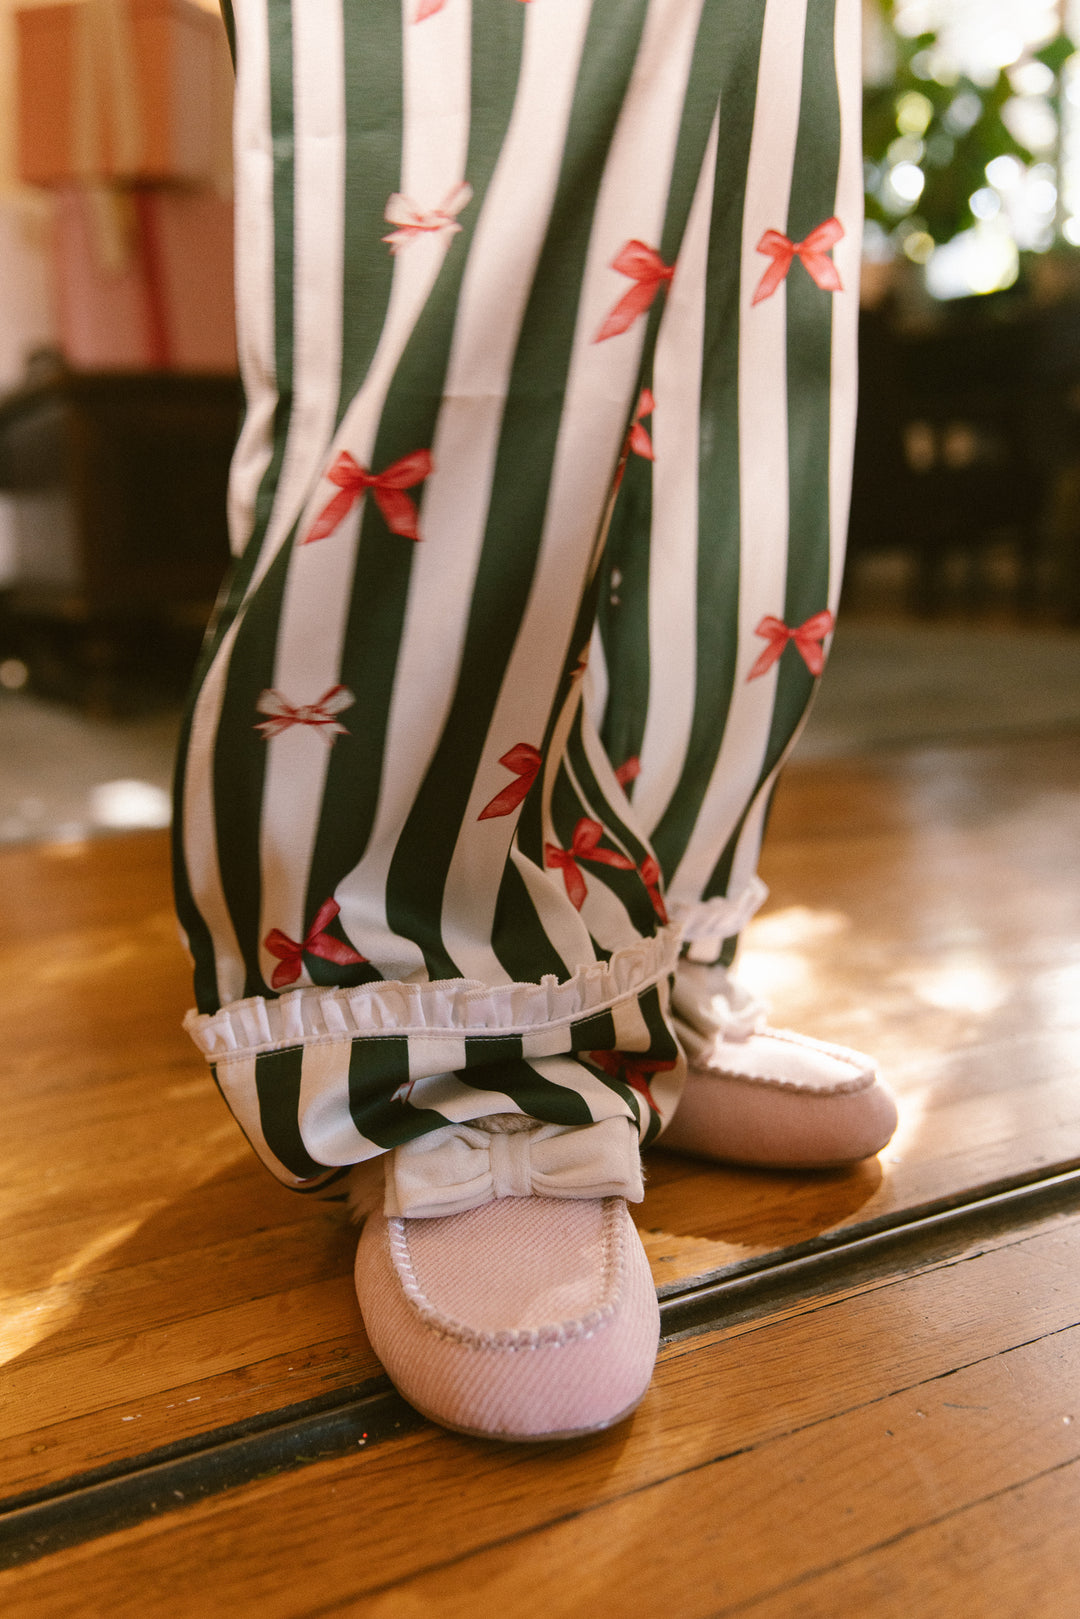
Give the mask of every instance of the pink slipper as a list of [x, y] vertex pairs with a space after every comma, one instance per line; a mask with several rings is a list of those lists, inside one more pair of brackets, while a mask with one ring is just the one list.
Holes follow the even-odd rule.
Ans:
[[[517, 1131], [499, 1141], [493, 1188], [465, 1158], [466, 1177], [454, 1188], [438, 1184], [440, 1161], [461, 1174], [463, 1137], [472, 1151], [476, 1127], [449, 1132], [444, 1147], [415, 1143], [388, 1156], [386, 1205], [422, 1207], [434, 1195], [451, 1206], [467, 1185], [489, 1201], [436, 1217], [381, 1212], [368, 1216], [355, 1260], [357, 1294], [372, 1347], [400, 1392], [422, 1413], [447, 1427], [480, 1437], [530, 1441], [567, 1438], [607, 1428], [632, 1412], [648, 1388], [658, 1346], [659, 1314], [650, 1269], [623, 1195], [590, 1196], [581, 1188], [559, 1196], [528, 1195], [528, 1186], [507, 1176], [502, 1160], [507, 1139], [523, 1164], [527, 1138]], [[552, 1127], [533, 1128], [536, 1174], [552, 1178], [571, 1173], [552, 1159]], [[635, 1139], [628, 1120], [603, 1121], [627, 1141], [614, 1155], [628, 1159], [626, 1178], [641, 1187]], [[587, 1139], [588, 1130], [563, 1133]]]
[[447, 1427], [480, 1437], [532, 1441], [567, 1438], [607, 1428], [629, 1414], [644, 1396], [652, 1374], [659, 1338], [659, 1313], [648, 1262], [623, 1199], [573, 1200], [506, 1198], [460, 1214], [428, 1219], [370, 1216], [356, 1255], [356, 1290], [372, 1347], [397, 1388], [420, 1412]]
[[767, 1026], [764, 1008], [730, 979], [723, 968], [682, 963], [673, 998], [678, 1033], [689, 1060], [688, 1076], [675, 1116], [663, 1134], [662, 1144], [677, 1151], [734, 1163], [787, 1168], [830, 1167], [876, 1155], [889, 1141], [899, 1119], [894, 1096], [878, 1075], [873, 1060], [858, 1051]]

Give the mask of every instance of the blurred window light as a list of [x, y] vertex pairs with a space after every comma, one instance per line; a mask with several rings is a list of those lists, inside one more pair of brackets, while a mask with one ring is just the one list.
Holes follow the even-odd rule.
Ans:
[[[944, 83], [954, 83], [963, 76], [980, 86], [994, 84], [1001, 69], [1014, 67], [1026, 52], [1035, 52], [1055, 38], [1062, 24], [1056, 0], [895, 0], [894, 25], [899, 34], [910, 39], [929, 33], [936, 35], [934, 47], [917, 54], [927, 59], [921, 66], [913, 64], [916, 73]], [[1037, 93], [1034, 87], [1023, 94]], [[1044, 94], [1045, 82], [1039, 87]]]
[[993, 188], [988, 186], [981, 188], [971, 195], [969, 202], [970, 209], [975, 218], [982, 220], [988, 220], [993, 218], [1001, 211], [1001, 198]]
[[985, 172], [988, 180], [998, 191], [1006, 194], [1021, 184], [1024, 176], [1024, 166], [1014, 155], [1006, 154], [992, 159], [986, 166]]
[[890, 143], [886, 155], [889, 163], [893, 165], [903, 162], [918, 164], [924, 155], [925, 149], [923, 141], [915, 136], [900, 136]]
[[961, 91], [951, 102], [944, 115], [944, 123], [951, 132], [958, 135], [966, 134], [978, 121], [983, 111], [982, 102], [974, 91]]
[[1023, 53], [1025, 42], [1019, 33], [1009, 29], [1002, 29], [988, 36], [983, 44], [983, 55], [988, 64], [1002, 68], [1016, 64]]
[[1033, 179], [1026, 189], [1027, 205], [1036, 213], [1044, 215], [1054, 214], [1058, 198], [1057, 186], [1049, 179]]
[[163, 789], [148, 782], [131, 779], [121, 779], [101, 784], [92, 789], [89, 796], [91, 818], [95, 825], [113, 829], [162, 828], [170, 825], [171, 815], [170, 795]]
[[1048, 95], [1053, 92], [1055, 81], [1054, 71], [1046, 64], [1036, 60], [1030, 60], [1015, 67], [1009, 75], [1010, 83], [1015, 93], [1022, 96], [1035, 95]]
[[909, 91], [898, 97], [896, 105], [896, 123], [901, 135], [919, 137], [924, 135], [932, 119], [934, 111], [933, 104], [928, 97], [917, 91]]
[[928, 262], [935, 249], [934, 238], [927, 232], [923, 230], [914, 230], [907, 234], [903, 242], [903, 252], [908, 259], [917, 264], [923, 265]]
[[1022, 97], [1012, 96], [1001, 107], [1001, 118], [1009, 132], [1020, 144], [1035, 154], [1049, 154], [1056, 150], [1058, 139], [1058, 120], [1051, 103], [1044, 97]]
[[925, 175], [918, 165], [909, 161], [903, 161], [893, 166], [886, 177], [885, 188], [887, 192], [891, 191], [902, 206], [909, 206], [917, 202], [925, 186]]
[[973, 229], [963, 232], [936, 249], [926, 265], [926, 288], [934, 298], [943, 301], [1004, 290], [1015, 284], [1019, 271], [1019, 250], [1011, 235], [995, 223], [981, 223]]
[[[1064, 93], [1061, 99], [1061, 130], [1057, 180], [1065, 221], [1062, 227], [1062, 234], [1072, 245], [1079, 245], [1074, 232], [1074, 223], [1080, 216], [1080, 53], [1074, 53], [1064, 64], [1061, 74]], [[1080, 3], [1075, 8], [1074, 26], [1080, 26]]]
[[921, 50], [914, 55], [911, 62], [911, 68], [916, 77], [926, 80], [932, 80], [944, 86], [954, 85], [959, 80], [959, 74], [940, 53], [928, 50]]

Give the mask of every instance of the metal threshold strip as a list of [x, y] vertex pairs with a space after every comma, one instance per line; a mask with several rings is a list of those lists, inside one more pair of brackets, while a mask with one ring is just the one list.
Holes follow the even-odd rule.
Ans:
[[[0, 1568], [17, 1566], [271, 1475], [364, 1450], [424, 1427], [425, 1422], [382, 1377], [229, 1426], [219, 1428], [0, 1502]], [[841, 1274], [846, 1282], [890, 1273], [928, 1253], [936, 1257], [1040, 1218], [1080, 1207], [1080, 1163], [1045, 1176], [998, 1183], [972, 1197], [921, 1208], [743, 1262], [690, 1284], [673, 1284], [660, 1299], [664, 1343], [759, 1316], [834, 1288]]]

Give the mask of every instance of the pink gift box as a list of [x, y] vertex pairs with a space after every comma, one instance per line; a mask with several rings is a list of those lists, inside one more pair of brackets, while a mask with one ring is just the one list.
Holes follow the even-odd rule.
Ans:
[[227, 154], [231, 72], [224, 30], [219, 19], [188, 0], [83, 0], [17, 10], [19, 173], [26, 182], [61, 187], [81, 180], [146, 184], [168, 182], [206, 183], [222, 174]]
[[55, 275], [60, 345], [69, 364], [77, 370], [146, 369], [230, 373], [237, 367], [233, 297], [233, 223], [231, 202], [210, 191], [163, 190], [108, 194], [71, 186], [58, 193], [55, 229]]

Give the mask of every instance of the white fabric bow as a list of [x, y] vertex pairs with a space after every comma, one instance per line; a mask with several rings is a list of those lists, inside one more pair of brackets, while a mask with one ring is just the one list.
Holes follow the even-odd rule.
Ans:
[[620, 1115], [581, 1127], [547, 1124], [509, 1134], [494, 1133], [466, 1124], [449, 1125], [397, 1148], [387, 1156], [385, 1210], [387, 1216], [431, 1217], [463, 1212], [499, 1198], [537, 1196], [579, 1199], [620, 1196], [637, 1203], [644, 1195], [636, 1130], [630, 1120]]

